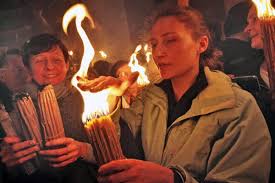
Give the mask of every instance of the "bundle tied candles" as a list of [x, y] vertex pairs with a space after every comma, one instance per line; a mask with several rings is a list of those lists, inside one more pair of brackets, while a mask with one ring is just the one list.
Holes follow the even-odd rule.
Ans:
[[[105, 111], [108, 107], [107, 98], [109, 94], [109, 91], [105, 90], [96, 93], [92, 93], [87, 91], [82, 91], [77, 85], [78, 82], [76, 78], [79, 76], [84, 78], [87, 76], [89, 65], [95, 54], [94, 48], [93, 47], [89, 40], [89, 38], [85, 31], [82, 27], [82, 21], [86, 18], [90, 21], [92, 29], [94, 27], [94, 23], [85, 5], [83, 4], [76, 4], [68, 9], [64, 15], [63, 18], [62, 24], [64, 32], [67, 34], [67, 29], [70, 22], [75, 18], [76, 27], [80, 37], [83, 43], [84, 51], [80, 67], [76, 74], [72, 77], [72, 85], [76, 87], [81, 94], [83, 98], [84, 104], [84, 111], [82, 116], [82, 120], [85, 124], [84, 126], [89, 138], [92, 145], [96, 160], [101, 165], [110, 161], [118, 159], [124, 158], [118, 138], [114, 124], [110, 117], [104, 115], [109, 113]], [[95, 113], [100, 113], [104, 111], [102, 115], [94, 117], [90, 117]]]
[[65, 135], [62, 119], [60, 112], [60, 110], [58, 104], [52, 84], [47, 86], [45, 86], [42, 90], [38, 92], [38, 105], [40, 113], [40, 118], [41, 120], [46, 141], [52, 140], [57, 138], [64, 137]]
[[109, 162], [113, 160], [121, 159], [125, 158], [124, 157], [116, 131], [115, 126], [112, 120], [109, 116], [101, 116], [103, 117], [92, 119], [93, 120], [88, 120], [85, 125], [85, 129], [88, 135], [88, 136], [93, 148], [95, 157], [95, 158], [100, 166], [101, 165]]
[[[17, 136], [23, 140], [29, 140], [33, 139], [38, 143], [41, 148], [42, 146], [42, 140], [40, 132], [40, 125], [38, 119], [37, 113], [32, 100], [28, 93], [21, 92], [14, 95], [14, 100], [16, 104], [16, 108], [18, 113], [20, 116], [20, 120], [18, 120], [12, 121], [8, 113], [6, 112], [2, 106], [1, 111], [1, 119], [0, 117], [1, 124], [6, 134], [6, 136]], [[26, 162], [22, 164], [22, 167], [24, 171], [27, 175], [29, 175], [33, 173], [37, 170], [39, 166], [39, 162], [36, 156], [35, 158]]]
[[[15, 130], [14, 129], [13, 125], [14, 125], [9, 115], [6, 111], [4, 106], [2, 105], [0, 105], [0, 123], [7, 137], [8, 136], [18, 136]], [[28, 175], [29, 175], [33, 174], [36, 170], [37, 168], [35, 162], [28, 161], [24, 163], [21, 166], [24, 172]], [[5, 147], [4, 145], [3, 148]]]

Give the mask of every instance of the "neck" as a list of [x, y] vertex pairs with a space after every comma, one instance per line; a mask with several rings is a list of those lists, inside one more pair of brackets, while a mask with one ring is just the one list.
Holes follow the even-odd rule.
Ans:
[[185, 93], [194, 83], [195, 82], [199, 72], [199, 67], [196, 68], [191, 70], [178, 77], [171, 79], [173, 89], [176, 100], [177, 101], [181, 100], [180, 99]]

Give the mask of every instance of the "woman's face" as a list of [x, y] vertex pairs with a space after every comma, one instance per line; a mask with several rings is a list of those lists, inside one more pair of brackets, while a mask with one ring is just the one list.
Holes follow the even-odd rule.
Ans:
[[245, 31], [246, 32], [248, 33], [251, 39], [251, 47], [257, 49], [263, 49], [263, 38], [260, 25], [260, 21], [258, 17], [257, 16], [257, 11], [255, 6], [252, 6], [249, 11], [248, 15], [247, 20], [248, 25], [246, 26]]
[[[191, 31], [181, 22], [174, 16], [160, 17], [153, 26], [151, 32], [150, 42], [152, 49], [153, 58], [157, 65], [160, 71], [161, 75], [163, 79], [171, 79], [182, 76], [186, 73], [191, 71], [198, 70], [199, 66], [199, 56], [202, 51], [200, 41], [197, 41], [192, 38]], [[208, 44], [208, 38], [207, 40], [207, 46]]]
[[50, 84], [55, 85], [60, 83], [64, 80], [65, 80], [69, 66], [69, 64], [65, 62], [65, 59], [62, 50], [58, 47], [60, 46], [55, 46], [57, 47], [54, 47], [48, 51], [32, 56], [30, 62], [30, 70], [32, 78], [40, 85], [45, 85]]

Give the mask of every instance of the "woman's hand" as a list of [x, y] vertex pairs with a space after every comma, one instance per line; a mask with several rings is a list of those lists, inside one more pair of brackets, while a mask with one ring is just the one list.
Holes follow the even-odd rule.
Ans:
[[87, 147], [85, 143], [77, 141], [71, 138], [69, 138], [63, 137], [65, 138], [60, 138], [49, 141], [45, 144], [48, 149], [49, 147], [49, 150], [42, 150], [38, 153], [46, 158], [45, 159], [49, 161], [51, 166], [56, 167], [63, 167], [69, 164], [74, 162], [79, 158], [83, 156], [87, 151]]
[[4, 138], [0, 149], [1, 149], [0, 154], [2, 158], [2, 163], [4, 163], [7, 167], [11, 167], [19, 165], [37, 156], [36, 152], [40, 149], [37, 143], [33, 140], [21, 141], [21, 139], [17, 137], [13, 136], [15, 137], [6, 137]]
[[110, 183], [108, 182], [116, 183], [120, 183], [124, 182], [131, 183], [141, 183], [139, 182], [148, 183], [173, 183], [174, 181], [174, 175], [172, 170], [168, 168], [162, 166], [151, 162], [132, 159], [125, 159], [121, 160], [116, 160], [101, 166], [99, 170], [99, 174], [98, 181], [100, 183]]
[[135, 72], [131, 74], [131, 76], [127, 79], [129, 80], [121, 81], [120, 79], [109, 76], [101, 76], [98, 78], [92, 80], [88, 80], [84, 78], [79, 77], [77, 78], [79, 82], [78, 85], [78, 87], [82, 90], [86, 91], [97, 92], [101, 91], [105, 89], [110, 89], [111, 93], [116, 96], [122, 96], [124, 93], [128, 88], [130, 86], [136, 81], [139, 75], [138, 72]]

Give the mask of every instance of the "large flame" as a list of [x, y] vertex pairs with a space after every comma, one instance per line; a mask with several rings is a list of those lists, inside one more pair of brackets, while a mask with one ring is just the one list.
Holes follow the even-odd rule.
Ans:
[[[140, 65], [139, 66], [139, 62], [137, 58], [138, 53], [142, 50], [142, 45], [138, 45], [135, 50], [133, 54], [131, 55], [129, 64], [128, 64], [131, 69], [132, 72], [138, 72], [139, 74], [139, 78], [138, 76], [137, 82], [138, 84], [144, 86], [142, 85], [146, 85], [150, 83], [150, 82], [146, 74], [145, 73], [145, 68]], [[149, 59], [150, 55], [147, 55], [146, 53], [146, 57], [147, 63], [148, 61], [147, 59]], [[147, 45], [147, 49], [145, 45], [144, 51], [145, 50], [146, 52], [148, 47]]]
[[275, 9], [272, 7], [271, 0], [252, 0], [255, 5], [257, 9], [258, 17], [261, 18], [275, 18]]
[[76, 87], [81, 94], [83, 98], [84, 102], [84, 111], [82, 115], [82, 120], [84, 123], [88, 120], [100, 116], [108, 114], [109, 110], [107, 99], [109, 94], [109, 90], [104, 90], [100, 92], [96, 93], [92, 93], [88, 91], [83, 91], [76, 86], [78, 82], [76, 78], [77, 76], [86, 77], [88, 70], [90, 64], [95, 54], [94, 48], [90, 42], [88, 37], [81, 25], [81, 24], [85, 17], [89, 19], [93, 29], [94, 27], [94, 23], [92, 18], [89, 14], [86, 8], [83, 4], [76, 4], [67, 10], [63, 17], [63, 21], [62, 24], [64, 32], [67, 34], [67, 29], [70, 22], [75, 18], [76, 20], [76, 27], [84, 46], [84, 53], [81, 62], [80, 68], [77, 72], [73, 77], [71, 82], [74, 87]]

